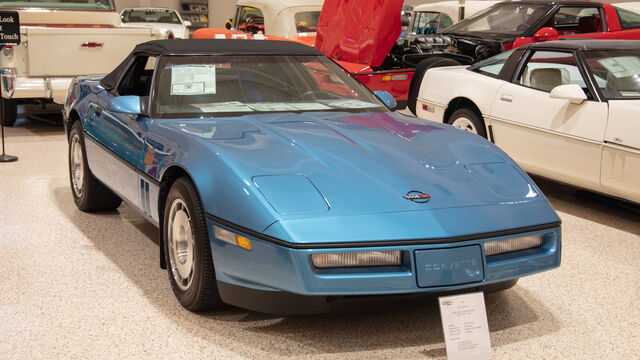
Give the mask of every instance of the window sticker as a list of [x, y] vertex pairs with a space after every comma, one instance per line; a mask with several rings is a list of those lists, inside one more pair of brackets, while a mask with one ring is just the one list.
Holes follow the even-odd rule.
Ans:
[[307, 102], [305, 103], [293, 103], [289, 105], [291, 105], [299, 110], [304, 110], [302, 111], [311, 110], [327, 110], [332, 108], [328, 106], [321, 103], [311, 102]]
[[175, 65], [171, 67], [171, 95], [193, 95], [216, 94], [216, 65], [207, 64], [199, 65], [190, 64], [188, 65]]
[[379, 107], [379, 105], [359, 100], [355, 99], [344, 99], [340, 100], [329, 100], [326, 104], [334, 108], [355, 109], [362, 108], [366, 108]]
[[254, 111], [250, 107], [243, 103], [236, 101], [229, 102], [225, 102], [204, 104], [191, 104], [205, 113], [228, 112], [250, 112]]
[[617, 78], [622, 78], [637, 75], [635, 74], [640, 74], [640, 59], [635, 56], [621, 56], [619, 57], [615, 57], [598, 60], [598, 62], [608, 70], [611, 74]]
[[256, 111], [268, 112], [271, 111], [293, 111], [297, 110], [296, 108], [286, 103], [253, 103], [247, 105]]

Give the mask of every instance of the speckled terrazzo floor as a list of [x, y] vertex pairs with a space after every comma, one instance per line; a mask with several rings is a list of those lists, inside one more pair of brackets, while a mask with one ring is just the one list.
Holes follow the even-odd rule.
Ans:
[[[68, 183], [66, 152], [67, 148], [62, 128], [26, 120], [7, 130], [7, 152], [21, 157], [19, 162], [0, 165], [0, 359], [62, 359], [175, 358], [188, 359], [211, 358], [342, 358], [388, 359], [443, 358], [445, 354], [438, 309], [435, 301], [425, 303], [423, 307], [371, 314], [333, 315], [281, 318], [230, 308], [203, 314], [193, 314], [182, 309], [174, 298], [165, 271], [158, 268], [158, 231], [124, 204], [115, 213], [87, 214], [77, 210], [72, 200]], [[486, 297], [495, 359], [640, 359], [640, 280], [638, 276], [640, 257], [640, 210], [626, 208], [617, 203], [575, 194], [571, 188], [540, 180], [540, 184], [561, 216], [564, 224], [563, 264], [559, 269], [523, 279], [513, 289]]]

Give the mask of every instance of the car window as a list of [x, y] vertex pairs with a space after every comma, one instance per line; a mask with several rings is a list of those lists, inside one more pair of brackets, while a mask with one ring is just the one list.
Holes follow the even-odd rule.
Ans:
[[182, 24], [178, 16], [175, 11], [171, 10], [159, 9], [131, 9], [123, 11], [121, 18], [123, 23], [135, 23], [139, 22], [160, 23], [165, 23]]
[[149, 96], [150, 92], [153, 74], [157, 57], [141, 56], [136, 57], [118, 85], [117, 90], [117, 94], [120, 96], [130, 95], [145, 96]]
[[618, 14], [622, 28], [623, 29], [633, 29], [640, 28], [640, 15], [628, 10], [623, 9], [616, 7], [616, 10]]
[[457, 33], [462, 34], [470, 32], [515, 35], [521, 35], [527, 31], [542, 18], [548, 13], [551, 8], [552, 4], [523, 4], [515, 2], [503, 2], [495, 5], [483, 11], [481, 11], [457, 23], [446, 29], [446, 33]]
[[346, 71], [324, 56], [285, 56], [247, 55], [237, 56], [176, 56], [162, 57], [159, 61], [154, 94], [151, 105], [153, 115], [159, 117], [198, 118], [204, 116], [230, 116], [234, 114], [253, 114], [269, 112], [332, 111], [364, 112], [379, 111], [387, 111], [386, 107], [364, 86], [352, 78]]
[[295, 13], [294, 18], [295, 23], [298, 34], [309, 33], [313, 33], [317, 32], [318, 25], [318, 21], [320, 16], [320, 11], [305, 11]]
[[422, 12], [416, 12], [415, 15], [412, 31], [413, 34], [423, 35], [434, 34], [443, 29], [452, 25], [453, 23], [452, 19], [447, 15], [443, 13], [437, 12], [424, 11]]
[[636, 99], [640, 98], [640, 50], [634, 49], [627, 50], [589, 51], [585, 53], [586, 62], [589, 69], [594, 76], [597, 85], [600, 89], [605, 98], [613, 100], [616, 99]]
[[515, 50], [510, 50], [484, 60], [474, 65], [471, 69], [472, 71], [476, 71], [490, 76], [497, 77], [501, 71], [507, 61], [511, 55]]
[[550, 20], [543, 26], [555, 28], [560, 35], [569, 35], [589, 33], [602, 32], [603, 30], [603, 18], [599, 7], [591, 7], [561, 6], [558, 10], [551, 20]]
[[588, 87], [581, 74], [573, 53], [554, 51], [536, 51], [529, 59], [516, 80], [517, 84], [543, 91], [549, 92], [554, 88], [561, 85], [573, 84], [577, 84], [584, 90], [587, 97], [591, 99], [590, 93]]
[[237, 10], [236, 23], [235, 27], [239, 30], [253, 34], [260, 32], [265, 33], [264, 18], [263, 14], [261, 10], [257, 8], [245, 6], [239, 6]]

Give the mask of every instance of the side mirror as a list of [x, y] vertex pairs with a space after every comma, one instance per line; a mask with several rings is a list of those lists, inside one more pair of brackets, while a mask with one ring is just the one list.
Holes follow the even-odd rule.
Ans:
[[397, 104], [396, 100], [391, 94], [386, 91], [377, 90], [373, 92], [387, 107], [393, 111], [396, 110]]
[[190, 27], [192, 26], [192, 22], [188, 20], [184, 20], [183, 22], [186, 27]]
[[580, 86], [576, 84], [569, 84], [557, 86], [551, 90], [549, 96], [552, 98], [568, 100], [570, 103], [578, 105], [582, 103], [588, 98]]
[[118, 96], [111, 99], [107, 106], [108, 110], [118, 113], [124, 113], [134, 115], [139, 115], [142, 113], [141, 98], [138, 96]]
[[225, 23], [225, 27], [227, 30], [231, 30], [233, 26], [232, 21], [232, 19], [230, 19], [226, 22]]
[[559, 35], [557, 30], [551, 27], [543, 27], [534, 34], [534, 39], [539, 42], [550, 41], [559, 40]]

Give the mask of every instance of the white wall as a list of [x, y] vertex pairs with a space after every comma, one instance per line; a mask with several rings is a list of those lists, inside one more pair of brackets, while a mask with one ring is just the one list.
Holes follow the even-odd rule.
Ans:
[[180, 0], [115, 0], [116, 10], [120, 11], [125, 8], [134, 7], [154, 7], [169, 8], [179, 10], [180, 6]]
[[223, 28], [227, 19], [234, 17], [235, 13], [235, 4], [236, 0], [209, 0], [209, 27]]

